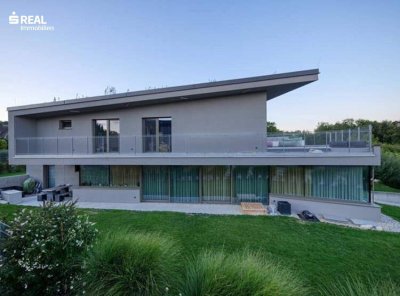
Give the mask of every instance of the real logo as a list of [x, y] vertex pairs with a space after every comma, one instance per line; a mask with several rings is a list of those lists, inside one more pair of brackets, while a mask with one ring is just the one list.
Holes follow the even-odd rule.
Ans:
[[23, 31], [54, 31], [54, 26], [47, 26], [47, 21], [45, 20], [43, 15], [17, 15], [15, 11], [13, 11], [9, 17], [9, 24], [12, 25], [20, 25], [20, 30]]
[[19, 17], [15, 14], [17, 13], [13, 12], [12, 13], [9, 17], [9, 24], [19, 24]]
[[23, 15], [19, 16], [15, 14], [17, 13], [14, 11], [9, 17], [9, 24], [15, 25], [13, 24], [30, 25], [46, 25], [47, 23], [48, 22], [44, 20], [44, 16], [42, 15]]

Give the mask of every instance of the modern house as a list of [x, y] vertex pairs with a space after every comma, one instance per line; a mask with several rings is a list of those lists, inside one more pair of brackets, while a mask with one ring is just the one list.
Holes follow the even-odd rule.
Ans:
[[308, 210], [320, 214], [376, 220], [380, 219], [380, 208], [374, 204], [371, 194], [371, 180], [374, 166], [380, 165], [380, 148], [371, 146], [371, 128], [317, 133], [293, 133], [276, 135], [266, 134], [267, 102], [296, 89], [318, 80], [319, 69], [302, 71], [124, 93], [8, 108], [9, 116], [9, 163], [26, 165], [28, 174], [42, 182], [45, 188], [60, 184], [72, 184], [74, 195], [82, 201], [112, 202], [231, 203], [254, 201], [273, 204], [280, 200], [290, 201], [293, 211]]

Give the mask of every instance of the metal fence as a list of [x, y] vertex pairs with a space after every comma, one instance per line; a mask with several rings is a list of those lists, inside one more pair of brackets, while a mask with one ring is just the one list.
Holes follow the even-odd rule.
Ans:
[[371, 126], [366, 127], [359, 127], [354, 129], [317, 132], [302, 132], [280, 133], [268, 133], [267, 138], [268, 151], [300, 151], [305, 150], [311, 152], [322, 152], [339, 151], [343, 152], [348, 151], [363, 151], [368, 152], [372, 151], [372, 132]]

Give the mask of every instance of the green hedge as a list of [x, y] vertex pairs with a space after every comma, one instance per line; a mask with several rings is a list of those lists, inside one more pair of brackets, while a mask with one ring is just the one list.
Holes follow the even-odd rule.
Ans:
[[396, 188], [400, 189], [400, 154], [389, 152], [384, 151], [382, 154], [382, 161], [381, 166], [376, 168], [376, 178], [386, 185]]

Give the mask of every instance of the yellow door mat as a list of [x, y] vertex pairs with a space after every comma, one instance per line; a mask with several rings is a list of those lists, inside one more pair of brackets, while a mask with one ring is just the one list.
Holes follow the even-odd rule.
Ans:
[[241, 205], [241, 210], [243, 214], [252, 215], [265, 215], [267, 214], [267, 210], [266, 209], [263, 205], [262, 203], [248, 202], [243, 202], [239, 205]]

